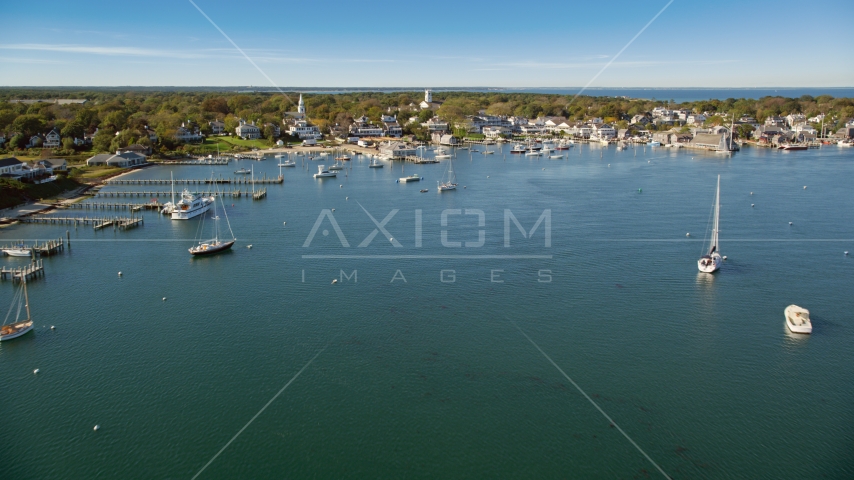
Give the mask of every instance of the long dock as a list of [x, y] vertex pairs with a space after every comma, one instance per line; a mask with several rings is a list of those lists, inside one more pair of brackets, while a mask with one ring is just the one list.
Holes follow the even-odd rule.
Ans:
[[0, 267], [0, 280], [6, 280], [7, 278], [13, 280], [19, 280], [23, 279], [28, 280], [33, 277], [45, 275], [44, 274], [43, 260], [34, 260], [31, 264], [21, 267]]
[[22, 218], [21, 222], [25, 223], [42, 224], [73, 224], [75, 227], [79, 225], [93, 225], [95, 230], [99, 230], [111, 226], [118, 229], [128, 229], [143, 225], [144, 221], [142, 217], [61, 217], [41, 215], [35, 215], [28, 217]]
[[[99, 197], [148, 197], [169, 196], [173, 195], [171, 191], [100, 191], [94, 194], [94, 196]], [[232, 197], [251, 196], [251, 190], [247, 191], [239, 190], [234, 190], [232, 191], [222, 191], [194, 192], [206, 196], [210, 196], [221, 195], [226, 197], [230, 196]]]
[[[174, 184], [238, 184], [242, 185], [261, 184], [279, 184], [283, 183], [285, 177], [281, 176], [273, 178], [267, 178], [266, 175], [262, 178], [257, 178], [253, 180], [247, 177], [239, 178], [217, 178], [195, 179], [175, 179]], [[116, 185], [166, 185], [171, 184], [174, 180], [166, 179], [113, 179], [105, 181], [105, 184]]]
[[67, 205], [67, 208], [76, 209], [108, 210], [117, 209], [130, 209], [131, 211], [150, 210], [161, 210], [164, 206], [159, 202], [137, 203], [119, 203], [97, 202], [81, 202]]
[[228, 165], [230, 160], [226, 158], [224, 159], [206, 159], [198, 160], [200, 159], [192, 160], [166, 160], [157, 163], [164, 165], [177, 165], [198, 166], [221, 165]]

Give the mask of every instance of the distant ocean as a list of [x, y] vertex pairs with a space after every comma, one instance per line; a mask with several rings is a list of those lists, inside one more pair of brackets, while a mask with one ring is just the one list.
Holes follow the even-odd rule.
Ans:
[[[621, 96], [633, 98], [664, 100], [672, 100], [676, 102], [684, 102], [717, 99], [722, 100], [729, 98], [748, 98], [757, 99], [768, 96], [777, 96], [796, 98], [806, 95], [815, 97], [821, 95], [830, 95], [834, 97], [854, 97], [854, 87], [771, 87], [767, 88], [589, 88], [584, 91], [583, 95], [616, 97]], [[479, 87], [461, 87], [457, 88], [432, 88], [433, 92], [450, 91], [492, 92], [549, 94], [574, 95], [580, 92], [583, 87], [553, 88], [501, 88]], [[416, 90], [416, 88], [399, 88], [377, 89], [362, 88], [294, 89], [306, 93], [345, 93], [363, 91], [391, 92]], [[283, 90], [291, 92], [291, 87]]]

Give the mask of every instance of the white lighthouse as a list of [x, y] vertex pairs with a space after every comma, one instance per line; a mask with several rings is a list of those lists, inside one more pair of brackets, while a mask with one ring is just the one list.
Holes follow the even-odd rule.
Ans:
[[297, 113], [304, 115], [305, 115], [306, 111], [305, 105], [303, 99], [302, 94], [300, 94], [298, 105]]

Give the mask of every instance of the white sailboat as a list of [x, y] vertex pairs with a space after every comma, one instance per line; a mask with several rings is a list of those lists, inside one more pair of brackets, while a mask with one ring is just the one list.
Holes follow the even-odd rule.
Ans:
[[449, 158], [448, 163], [448, 168], [443, 177], [441, 181], [437, 181], [438, 187], [439, 192], [454, 190], [456, 189], [457, 185], [453, 168], [453, 160]]
[[[231, 248], [237, 239], [234, 237], [221, 195], [217, 195], [220, 199], [220, 201], [231, 238], [230, 240], [221, 240], [219, 236], [219, 224], [220, 218], [217, 213], [215, 197], [213, 203], [213, 220], [214, 218], [213, 238], [208, 240], [199, 241], [197, 245], [189, 249], [190, 253], [195, 256], [214, 254]], [[203, 230], [203, 225], [200, 225], [199, 231]], [[203, 217], [202, 222], [205, 222]]]
[[698, 268], [700, 272], [708, 273], [712, 273], [719, 269], [722, 262], [722, 258], [719, 251], [719, 225], [720, 203], [720, 175], [718, 175], [717, 188], [714, 207], [714, 220], [711, 240], [709, 252], [698, 260]]
[[[21, 336], [32, 330], [33, 326], [33, 322], [31, 318], [28, 298], [26, 277], [21, 277], [21, 288], [15, 295], [9, 310], [0, 329], [0, 341], [10, 340]], [[17, 306], [17, 311], [14, 323], [8, 323], [11, 312]], [[20, 322], [21, 306], [25, 307], [26, 315], [26, 319]]]

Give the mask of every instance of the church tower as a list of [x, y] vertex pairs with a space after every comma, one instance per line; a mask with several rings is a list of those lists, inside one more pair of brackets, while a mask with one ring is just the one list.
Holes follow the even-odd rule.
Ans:
[[300, 93], [300, 97], [298, 103], [298, 107], [297, 111], [300, 115], [301, 114], [305, 115], [306, 111], [304, 102], [301, 94]]
[[427, 89], [426, 91], [425, 89], [425, 99], [424, 101], [428, 103], [432, 103], [432, 94], [431, 90]]

